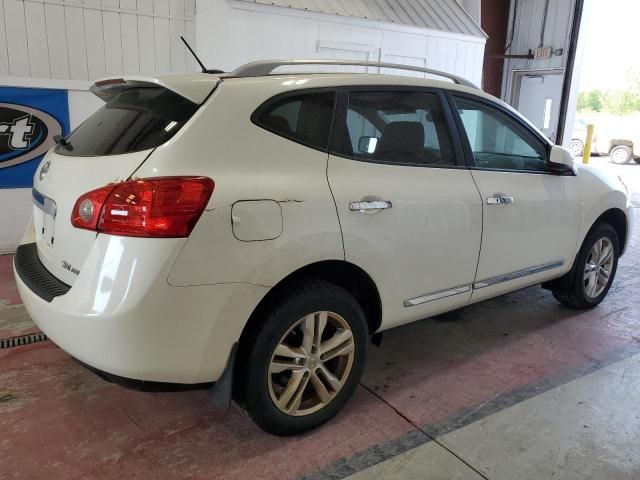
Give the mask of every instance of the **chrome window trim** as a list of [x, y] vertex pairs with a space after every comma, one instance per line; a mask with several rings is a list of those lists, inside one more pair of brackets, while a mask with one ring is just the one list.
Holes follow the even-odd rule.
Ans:
[[564, 260], [559, 260], [553, 262], [524, 269], [507, 274], [494, 277], [473, 283], [473, 289], [479, 289], [495, 285], [501, 283], [550, 270], [564, 266]]
[[39, 192], [36, 188], [32, 188], [32, 193], [33, 203], [41, 210], [55, 218], [57, 213], [57, 207], [55, 201], [46, 196]]
[[410, 307], [437, 300], [460, 294], [466, 293], [471, 291], [472, 287], [470, 284], [427, 294], [417, 297], [410, 299], [404, 301], [404, 307]]

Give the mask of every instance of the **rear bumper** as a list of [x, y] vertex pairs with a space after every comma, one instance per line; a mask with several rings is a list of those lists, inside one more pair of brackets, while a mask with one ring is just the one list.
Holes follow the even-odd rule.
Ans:
[[185, 239], [143, 239], [98, 235], [74, 285], [65, 294], [55, 297], [49, 302], [33, 291], [16, 271], [15, 278], [25, 307], [38, 327], [56, 344], [83, 363], [112, 375], [143, 381], [190, 384], [216, 381], [225, 369], [232, 346], [237, 341], [250, 314], [267, 291], [267, 287], [237, 283], [172, 288], [167, 281], [168, 273], [184, 244]]
[[19, 246], [15, 254], [14, 259], [15, 272], [30, 290], [49, 303], [56, 297], [66, 294], [69, 290], [70, 286], [62, 282], [49, 272], [39, 260], [36, 243], [27, 243]]

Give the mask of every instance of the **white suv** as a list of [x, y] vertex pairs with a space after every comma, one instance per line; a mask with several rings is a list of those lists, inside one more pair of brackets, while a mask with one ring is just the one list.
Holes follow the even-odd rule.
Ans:
[[[264, 430], [282, 435], [304, 432], [334, 417], [354, 392], [364, 369], [369, 340], [381, 331], [542, 282], [561, 303], [578, 308], [594, 307], [607, 295], [629, 235], [631, 209], [628, 191], [618, 177], [574, 163], [569, 151], [553, 145], [538, 130], [507, 105], [454, 76], [448, 81], [375, 74], [272, 74], [274, 68], [287, 64], [346, 63], [331, 61], [254, 62], [228, 74], [195, 74], [156, 78], [126, 77], [97, 81], [91, 90], [108, 103], [47, 154], [34, 178], [32, 221], [14, 259], [16, 278], [24, 304], [34, 321], [56, 344], [82, 362], [113, 377], [193, 385], [216, 382], [211, 394], [221, 404], [228, 404], [231, 394]], [[399, 68], [395, 65], [358, 62], [370, 67]]]

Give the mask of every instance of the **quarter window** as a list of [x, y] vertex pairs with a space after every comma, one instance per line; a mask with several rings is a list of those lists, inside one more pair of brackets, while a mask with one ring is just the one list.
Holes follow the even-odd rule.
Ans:
[[335, 92], [316, 92], [290, 96], [277, 100], [259, 113], [256, 119], [258, 125], [277, 134], [312, 147], [326, 150], [328, 142], [335, 97]]
[[482, 103], [463, 98], [454, 97], [463, 124], [466, 131], [475, 161], [477, 167], [488, 169], [524, 171], [546, 171], [546, 150], [544, 144], [512, 117], [497, 109]]
[[388, 163], [440, 166], [454, 166], [456, 162], [446, 122], [439, 97], [432, 93], [405, 91], [351, 91], [349, 97], [346, 124], [341, 125], [342, 132], [336, 130], [337, 135], [342, 135], [342, 143], [337, 147], [338, 153], [357, 159]]

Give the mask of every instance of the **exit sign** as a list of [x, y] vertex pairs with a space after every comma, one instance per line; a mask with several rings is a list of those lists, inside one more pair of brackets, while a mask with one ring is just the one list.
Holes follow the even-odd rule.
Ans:
[[534, 59], [538, 60], [551, 58], [553, 52], [552, 47], [539, 47], [534, 50]]

